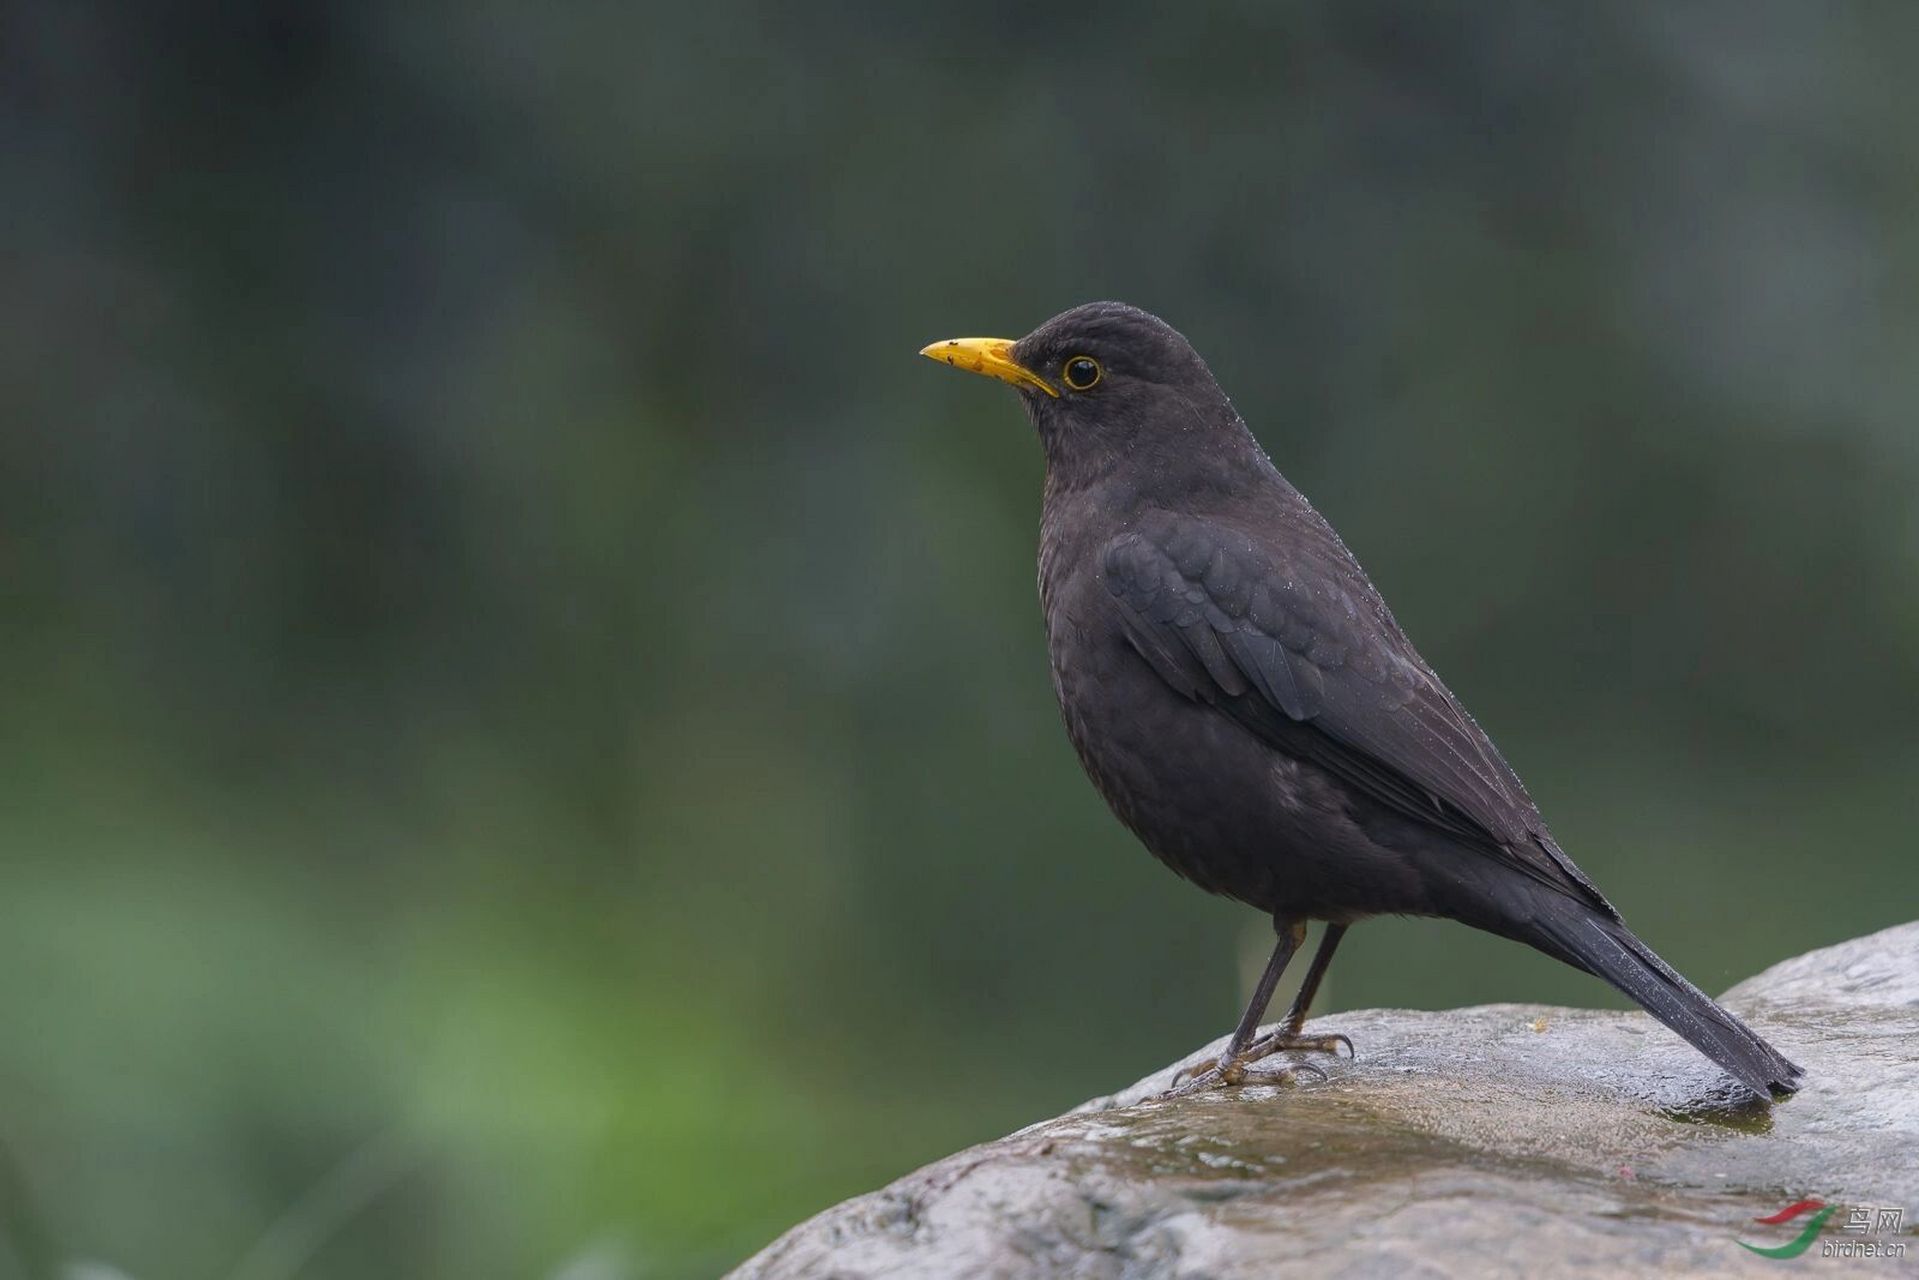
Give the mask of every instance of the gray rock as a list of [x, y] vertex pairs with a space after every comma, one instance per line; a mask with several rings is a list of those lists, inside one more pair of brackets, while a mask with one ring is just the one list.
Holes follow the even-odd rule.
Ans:
[[[1781, 1263], [1746, 1252], [1736, 1241], [1778, 1247], [1797, 1236], [1810, 1215], [1773, 1227], [1752, 1221], [1807, 1196], [1840, 1206], [1808, 1252], [1855, 1239], [1904, 1248], [1906, 1260], [1858, 1263], [1910, 1275], [1919, 1251], [1919, 922], [1788, 960], [1733, 988], [1725, 1000], [1809, 1072], [1801, 1094], [1771, 1108], [1747, 1099], [1708, 1062], [1644, 1015], [1501, 1004], [1439, 1013], [1380, 1010], [1335, 1014], [1311, 1025], [1352, 1036], [1360, 1057], [1326, 1063], [1329, 1079], [1284, 1087], [1259, 1083], [1160, 1102], [1173, 1068], [1061, 1116], [942, 1160], [797, 1226], [734, 1272], [737, 1277], [1129, 1277], [1778, 1275]], [[1845, 1234], [1850, 1206], [1903, 1210], [1898, 1231]]]

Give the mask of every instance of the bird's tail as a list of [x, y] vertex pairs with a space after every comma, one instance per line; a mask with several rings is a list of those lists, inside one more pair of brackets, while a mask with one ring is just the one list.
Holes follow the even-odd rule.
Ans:
[[1607, 981], [1761, 1097], [1796, 1090], [1803, 1072], [1742, 1022], [1675, 971], [1619, 921], [1566, 903], [1559, 910], [1544, 912], [1532, 919], [1526, 942]]

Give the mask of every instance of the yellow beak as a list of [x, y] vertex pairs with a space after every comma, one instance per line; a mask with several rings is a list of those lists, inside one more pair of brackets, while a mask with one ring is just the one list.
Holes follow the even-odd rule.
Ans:
[[1015, 342], [1006, 339], [973, 337], [942, 340], [922, 348], [919, 354], [960, 369], [997, 378], [1016, 386], [1036, 389], [1055, 398], [1060, 394], [1039, 375], [1019, 364], [1011, 357]]

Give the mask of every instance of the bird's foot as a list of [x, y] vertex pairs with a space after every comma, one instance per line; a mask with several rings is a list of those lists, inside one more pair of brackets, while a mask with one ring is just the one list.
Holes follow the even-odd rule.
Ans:
[[1321, 1052], [1336, 1055], [1342, 1045], [1349, 1058], [1354, 1056], [1353, 1044], [1346, 1035], [1304, 1036], [1281, 1029], [1258, 1038], [1237, 1056], [1222, 1054], [1217, 1060], [1201, 1059], [1180, 1067], [1163, 1097], [1185, 1096], [1219, 1084], [1238, 1085], [1249, 1081], [1285, 1085], [1297, 1084], [1302, 1073], [1310, 1072], [1322, 1081], [1328, 1075], [1321, 1067], [1308, 1063], [1292, 1064], [1274, 1071], [1248, 1072], [1252, 1065], [1281, 1052]]
[[1255, 1040], [1241, 1057], [1242, 1063], [1251, 1063], [1280, 1052], [1314, 1052], [1327, 1053], [1337, 1057], [1342, 1046], [1348, 1059], [1356, 1056], [1351, 1039], [1340, 1032], [1311, 1037], [1283, 1030], [1277, 1030]]
[[1254, 1083], [1291, 1087], [1301, 1083], [1303, 1077], [1309, 1073], [1317, 1080], [1326, 1080], [1327, 1074], [1321, 1067], [1308, 1063], [1290, 1064], [1275, 1070], [1248, 1071], [1244, 1060], [1229, 1061], [1223, 1056], [1218, 1062], [1192, 1064], [1179, 1074], [1186, 1077], [1156, 1097], [1160, 1100], [1189, 1096], [1218, 1086]]

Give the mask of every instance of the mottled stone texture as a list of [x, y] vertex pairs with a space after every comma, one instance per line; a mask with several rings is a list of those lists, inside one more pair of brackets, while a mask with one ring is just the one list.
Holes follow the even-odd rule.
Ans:
[[[1315, 1020], [1312, 1029], [1350, 1034], [1360, 1057], [1329, 1064], [1330, 1079], [1286, 1088], [1258, 1085], [1159, 1102], [1172, 1068], [1065, 1115], [949, 1157], [804, 1222], [738, 1268], [736, 1277], [1131, 1277], [1773, 1275], [1785, 1264], [1749, 1254], [1734, 1241], [1784, 1245], [1808, 1220], [1770, 1227], [1752, 1221], [1805, 1196], [1841, 1205], [1903, 1208], [1904, 1232], [1862, 1238], [1907, 1244], [1905, 1261], [1850, 1262], [1890, 1276], [1919, 1263], [1919, 922], [1784, 961], [1726, 993], [1725, 1002], [1808, 1070], [1804, 1091], [1771, 1109], [1745, 1101], [1713, 1066], [1644, 1015], [1505, 1005], [1440, 1012], [1360, 1011]], [[1846, 1240], [1842, 1209], [1801, 1261], [1812, 1263], [1825, 1240]]]

